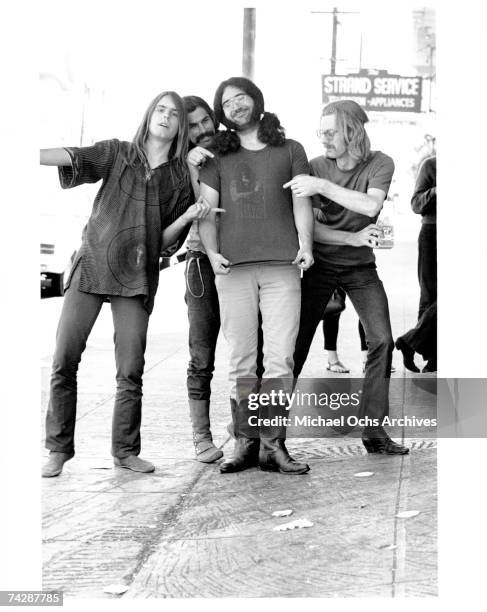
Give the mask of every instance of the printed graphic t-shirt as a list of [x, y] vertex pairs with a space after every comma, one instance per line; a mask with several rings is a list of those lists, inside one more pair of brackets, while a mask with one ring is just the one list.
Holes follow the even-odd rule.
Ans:
[[207, 160], [200, 173], [200, 181], [219, 192], [220, 196], [220, 206], [227, 211], [220, 215], [219, 236], [220, 251], [233, 265], [264, 262], [273, 263], [290, 263], [295, 259], [299, 246], [298, 237], [293, 214], [292, 194], [290, 189], [284, 189], [283, 185], [298, 174], [309, 174], [309, 166], [306, 154], [302, 145], [295, 141], [287, 139], [282, 147], [269, 146], [257, 151], [240, 148], [237, 152]]
[[[350, 170], [340, 170], [337, 165], [336, 160], [321, 156], [313, 159], [310, 163], [312, 175], [329, 180], [335, 184], [345, 188], [364, 193], [370, 188], [376, 188], [388, 193], [394, 171], [394, 162], [390, 157], [379, 151], [371, 152], [369, 159]], [[331, 267], [352, 267], [373, 265], [375, 261], [375, 256], [372, 248], [367, 246], [357, 247], [345, 245], [333, 245], [314, 242], [313, 249], [316, 262]], [[333, 229], [351, 232], [357, 232], [376, 222], [378, 215], [372, 218], [362, 214], [351, 211], [323, 196], [317, 194], [313, 199], [313, 207], [321, 209], [326, 218], [326, 225]]]

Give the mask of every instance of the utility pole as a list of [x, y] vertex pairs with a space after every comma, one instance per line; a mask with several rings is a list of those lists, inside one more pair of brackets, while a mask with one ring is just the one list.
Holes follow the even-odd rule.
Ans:
[[83, 145], [84, 136], [85, 122], [85, 114], [87, 99], [89, 96], [90, 91], [88, 87], [85, 82], [83, 92], [82, 114], [81, 118], [80, 141], [80, 145], [78, 146], [82, 147]]
[[255, 44], [256, 22], [256, 8], [244, 8], [243, 39], [242, 68], [242, 75], [252, 80], [254, 75]]
[[339, 11], [335, 6], [332, 11], [311, 11], [312, 14], [333, 14], [332, 35], [332, 46], [330, 62], [330, 71], [332, 75], [336, 75], [336, 67], [337, 57], [336, 53], [337, 43], [337, 28], [340, 23], [338, 20], [338, 15], [343, 14], [359, 14], [359, 12], [355, 12]]
[[[428, 25], [424, 30], [425, 46], [418, 51], [420, 52], [424, 52], [426, 57], [425, 65], [429, 67], [428, 74], [423, 77], [424, 80], [429, 82], [428, 109], [428, 113], [433, 111], [432, 105], [433, 83], [436, 77], [434, 56], [436, 49], [436, 40], [435, 33], [430, 31], [431, 29]], [[426, 72], [426, 70], [423, 66], [423, 71]]]
[[436, 48], [434, 41], [428, 45], [429, 51], [429, 62], [430, 66], [429, 85], [429, 96], [428, 111], [432, 113], [432, 99], [433, 81], [435, 78], [435, 69], [433, 61], [434, 55]]
[[334, 75], [336, 74], [336, 45], [338, 21], [337, 12], [336, 6], [333, 10], [333, 14], [332, 37], [332, 51], [330, 60], [331, 70], [331, 74]]

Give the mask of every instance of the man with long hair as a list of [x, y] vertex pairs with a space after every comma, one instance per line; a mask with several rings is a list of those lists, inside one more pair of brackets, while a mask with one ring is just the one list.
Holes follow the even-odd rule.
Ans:
[[[210, 412], [211, 382], [214, 369], [216, 346], [220, 328], [220, 316], [218, 296], [215, 284], [215, 276], [199, 235], [199, 223], [196, 219], [191, 226], [187, 241], [186, 268], [185, 273], [186, 285], [185, 300], [188, 308], [190, 361], [188, 365], [187, 378], [188, 398], [196, 457], [199, 462], [211, 463], [221, 458], [224, 453], [214, 445], [210, 425]], [[219, 126], [213, 111], [205, 100], [198, 96], [193, 95], [183, 97], [183, 101], [188, 117], [188, 129], [189, 147], [187, 162], [194, 193], [199, 196], [200, 185], [199, 174], [207, 159], [213, 158], [212, 148], [215, 135]], [[259, 324], [258, 337], [257, 378], [262, 377], [262, 328]], [[234, 437], [233, 425], [228, 425], [228, 431]]]
[[309, 198], [295, 196], [283, 189], [284, 182], [310, 171], [303, 146], [295, 141], [287, 139], [276, 115], [264, 111], [264, 99], [261, 90], [251, 81], [242, 77], [233, 77], [219, 84], [214, 99], [215, 118], [228, 129], [216, 134], [214, 141], [215, 158], [207, 160], [200, 173], [201, 194], [212, 207], [222, 206], [225, 210], [220, 219], [218, 237], [213, 214], [200, 222], [200, 234], [214, 272], [219, 299], [223, 333], [230, 347], [230, 393], [233, 424], [236, 437], [234, 457], [220, 467], [221, 472], [235, 472], [258, 465], [265, 470], [279, 471], [286, 474], [303, 474], [309, 470], [309, 465], [293, 461], [284, 445], [285, 427], [272, 436], [259, 436], [251, 426], [248, 398], [240, 397], [236, 379], [254, 378], [256, 374], [258, 323], [259, 307], [261, 312], [264, 343], [264, 367], [266, 380], [287, 381], [292, 388], [293, 352], [299, 321], [300, 299], [300, 270], [307, 270], [313, 263], [312, 248], [313, 214]]
[[139, 472], [152, 472], [155, 465], [140, 458], [140, 439], [142, 384], [148, 320], [152, 311], [159, 278], [159, 259], [162, 249], [176, 242], [190, 222], [207, 214], [210, 207], [201, 201], [190, 206], [192, 196], [186, 164], [188, 131], [186, 114], [180, 97], [172, 90], [157, 95], [148, 107], [132, 142], [122, 142], [116, 139], [98, 142], [91, 146], [47, 149], [41, 150], [40, 164], [58, 167], [61, 187], [69, 188], [86, 183], [102, 182], [98, 192], [66, 285], [66, 292], [57, 332], [51, 379], [50, 397], [46, 420], [46, 447], [50, 450], [49, 459], [43, 469], [42, 477], [54, 477], [61, 473], [64, 463], [74, 456], [74, 437], [77, 397], [77, 369], [89, 335], [105, 300], [110, 302], [113, 317], [117, 387], [112, 425], [112, 453], [115, 465]]
[[330, 103], [324, 107], [318, 132], [326, 153], [310, 161], [312, 176], [297, 177], [286, 184], [297, 197], [312, 196], [315, 209], [314, 249], [315, 265], [303, 275], [300, 329], [296, 343], [294, 374], [299, 376], [307, 357], [314, 334], [325, 307], [333, 292], [338, 286], [342, 287], [350, 298], [364, 327], [368, 350], [361, 406], [362, 414], [372, 424], [363, 428], [362, 441], [368, 453], [401, 454], [409, 453], [409, 449], [392, 441], [381, 424], [389, 409], [388, 395], [393, 346], [387, 296], [377, 273], [373, 249], [379, 237], [379, 227], [375, 224], [388, 191], [394, 170], [393, 160], [382, 152], [370, 150], [370, 142], [364, 126], [368, 119], [364, 110], [354, 101], [344, 100]]
[[[190, 415], [192, 425], [194, 446], [197, 460], [204, 463], [211, 463], [221, 458], [224, 453], [214, 445], [210, 426], [210, 409], [211, 383], [214, 367], [216, 346], [220, 328], [220, 317], [218, 297], [215, 285], [214, 274], [199, 235], [198, 221], [194, 221], [188, 235], [185, 273], [186, 285], [185, 301], [188, 309], [190, 358], [187, 374], [187, 385]], [[206, 160], [213, 157], [211, 148], [218, 125], [213, 112], [205, 100], [197, 96], [183, 96], [183, 101], [188, 117], [189, 152], [186, 158], [194, 192], [199, 196], [199, 173]]]

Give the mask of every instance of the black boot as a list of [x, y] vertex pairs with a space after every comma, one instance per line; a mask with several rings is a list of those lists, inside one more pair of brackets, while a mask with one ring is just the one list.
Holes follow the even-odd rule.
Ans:
[[393, 441], [382, 427], [373, 429], [371, 428], [363, 430], [362, 437], [362, 442], [368, 453], [372, 453], [396, 455], [408, 454], [410, 449]]
[[259, 466], [261, 470], [268, 471], [278, 471], [284, 474], [293, 474], [297, 475], [306, 473], [311, 468], [305, 463], [301, 463], [294, 460], [289, 454], [286, 448], [284, 438], [261, 438], [260, 442], [259, 459]]
[[415, 373], [421, 372], [414, 362], [414, 357], [415, 351], [404, 341], [402, 337], [398, 337], [395, 343], [395, 347], [402, 353], [403, 359], [403, 363], [405, 368]]
[[432, 359], [429, 359], [422, 371], [422, 373], [429, 373], [436, 372], [437, 370], [437, 362], [436, 358]]
[[233, 427], [235, 434], [235, 438], [233, 457], [229, 460], [220, 465], [220, 473], [229, 473], [241, 471], [258, 465], [259, 457], [259, 438], [254, 436], [258, 435], [258, 429], [251, 427], [248, 422], [248, 418], [255, 413], [248, 409], [248, 401], [242, 400], [238, 406], [236, 400], [230, 399], [231, 405]]

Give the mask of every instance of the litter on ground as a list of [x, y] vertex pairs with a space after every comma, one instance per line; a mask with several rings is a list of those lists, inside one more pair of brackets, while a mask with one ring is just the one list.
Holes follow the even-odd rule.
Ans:
[[277, 517], [283, 517], [290, 516], [293, 512], [293, 510], [291, 509], [287, 509], [285, 510], [278, 510], [273, 512], [272, 515], [272, 516]]
[[396, 515], [397, 518], [409, 518], [417, 516], [420, 512], [416, 510], [412, 510], [410, 511], [405, 511], [401, 512]]
[[274, 527], [273, 530], [278, 531], [293, 530], [291, 529], [299, 528], [297, 529], [311, 527], [315, 524], [306, 519], [298, 519], [289, 523], [282, 524]]

